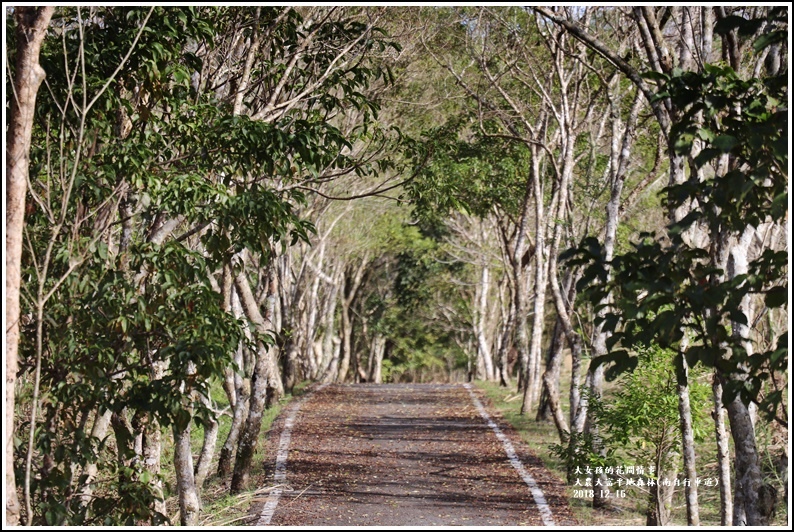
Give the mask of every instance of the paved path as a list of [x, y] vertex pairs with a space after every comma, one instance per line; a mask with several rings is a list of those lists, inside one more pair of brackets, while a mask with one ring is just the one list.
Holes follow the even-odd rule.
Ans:
[[534, 526], [575, 524], [565, 499], [562, 482], [545, 470], [512, 430], [501, 424], [482, 408], [479, 392], [460, 385], [384, 385], [330, 385], [315, 392], [302, 403], [284, 411], [270, 438], [268, 457], [280, 456], [278, 465], [270, 466], [269, 482], [282, 487], [272, 492], [267, 502], [255, 508], [258, 525], [341, 526], [424, 526], [465, 525], [476, 526], [527, 525]]

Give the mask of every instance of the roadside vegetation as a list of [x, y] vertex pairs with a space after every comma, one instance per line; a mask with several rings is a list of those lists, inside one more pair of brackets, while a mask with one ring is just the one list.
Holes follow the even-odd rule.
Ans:
[[[306, 383], [482, 381], [515, 426], [544, 441], [541, 452], [572, 488], [581, 468], [653, 461], [655, 479], [717, 478], [716, 486], [639, 489], [618, 500], [600, 494], [572, 499], [590, 523], [622, 511], [649, 525], [762, 525], [781, 522], [787, 512], [789, 299], [788, 6], [485, 7], [285, 6], [6, 6], [6, 359], [5, 435], [6, 524], [45, 525], [235, 524], [236, 512], [261, 493], [262, 436], [284, 402]], [[589, 474], [591, 485], [616, 473]]]

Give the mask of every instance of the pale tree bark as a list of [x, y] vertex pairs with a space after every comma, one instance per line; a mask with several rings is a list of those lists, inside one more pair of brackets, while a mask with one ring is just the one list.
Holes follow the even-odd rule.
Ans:
[[[223, 266], [221, 274], [221, 281], [219, 287], [220, 292], [223, 298], [223, 307], [226, 312], [231, 312], [232, 306], [233, 281], [231, 268], [228, 264]], [[236, 383], [240, 378], [239, 374], [229, 365], [224, 371], [223, 389], [227, 396], [230, 407], [234, 410], [237, 404]], [[242, 362], [237, 366], [242, 369]], [[235, 317], [240, 317], [235, 314]]]
[[[85, 477], [85, 480], [79, 491], [77, 498], [81, 505], [87, 505], [90, 503], [94, 487], [93, 484], [97, 476], [98, 471], [98, 467], [95, 461], [90, 461], [85, 467], [82, 473]], [[95, 414], [91, 432], [91, 438], [101, 441], [105, 438], [110, 422], [112, 411], [99, 408]]]
[[[563, 341], [566, 334], [563, 330], [567, 327], [561, 323], [561, 318], [559, 313], [557, 319], [552, 337], [546, 369], [543, 376], [543, 382], [548, 403], [548, 411], [556, 426], [561, 443], [566, 443], [569, 426], [565, 418], [561, 403], [559, 387], [560, 372], [563, 356]], [[572, 305], [575, 297], [576, 287], [580, 272], [573, 273], [569, 270], [563, 284], [566, 295], [565, 305]], [[572, 359], [581, 360], [581, 339], [574, 344], [579, 349], [572, 349]], [[542, 410], [538, 410], [538, 419], [542, 416]]]
[[344, 382], [347, 376], [351, 360], [355, 363], [355, 355], [353, 355], [353, 327], [351, 317], [351, 307], [364, 278], [364, 273], [369, 263], [369, 255], [365, 254], [356, 269], [352, 274], [348, 271], [345, 275], [344, 282], [344, 287], [341, 293], [342, 347], [342, 357], [338, 374], [337, 382]]
[[384, 356], [387, 340], [383, 335], [376, 333], [373, 338], [370, 350], [369, 365], [368, 378], [368, 382], [377, 383], [382, 383], [382, 363]]
[[[746, 525], [755, 526], [763, 526], [767, 524], [766, 519], [760, 512], [761, 501], [759, 496], [762, 488], [762, 478], [756, 445], [753, 425], [748, 408], [742, 402], [740, 398], [736, 397], [726, 405], [735, 449], [735, 487], [733, 503], [733, 526], [740, 526]], [[726, 379], [721, 376], [721, 385], [726, 386]]]
[[[304, 337], [307, 347], [304, 360], [304, 373], [312, 380], [316, 380], [319, 370], [319, 362], [313, 345], [317, 330], [317, 319], [319, 311], [319, 290], [321, 278], [316, 274], [311, 284], [311, 288], [308, 294], [307, 311], [307, 318], [304, 333]], [[324, 256], [324, 246], [321, 242], [320, 249], [320, 256], [319, 261], [321, 266]]]
[[[211, 418], [202, 422], [204, 430], [202, 448], [195, 466], [195, 481], [197, 489], [201, 490], [208, 475], [215, 452], [217, 442], [219, 427], [218, 419]], [[210, 398], [205, 396], [202, 401], [211, 411], [215, 411], [215, 406]]]
[[717, 449], [717, 456], [719, 473], [720, 505], [720, 526], [730, 526], [733, 521], [733, 502], [731, 496], [731, 478], [729, 438], [725, 426], [725, 410], [722, 400], [723, 390], [718, 376], [715, 372], [713, 379], [712, 387], [713, 397], [713, 410], [712, 415], [714, 420]]
[[[560, 103], [556, 104], [546, 97], [547, 104], [553, 109], [559, 128], [559, 135], [561, 142], [561, 163], [558, 167], [558, 182], [556, 195], [553, 199], [548, 216], [553, 232], [549, 245], [547, 273], [558, 318], [557, 323], [568, 342], [573, 359], [579, 359], [581, 355], [581, 338], [574, 330], [566, 299], [559, 285], [557, 256], [562, 236], [563, 224], [560, 222], [568, 216], [567, 208], [576, 160], [574, 150], [574, 144], [577, 133], [579, 119], [573, 115], [574, 110], [579, 104], [576, 91], [578, 78], [577, 74], [581, 74], [581, 63], [566, 68], [562, 46], [549, 46], [554, 58], [554, 68], [560, 88]], [[553, 374], [559, 371], [552, 366], [547, 368], [544, 377], [544, 386], [556, 394], [556, 383], [552, 382]], [[562, 436], [566, 425], [559, 408], [553, 413], [558, 430]], [[582, 110], [585, 122], [594, 109], [591, 105]], [[558, 366], [559, 362], [553, 359], [552, 363]]]
[[678, 397], [678, 405], [685, 478], [689, 482], [685, 484], [685, 489], [687, 512], [687, 525], [696, 527], [700, 524], [699, 513], [695, 448], [691, 409], [689, 397], [688, 376], [688, 366], [682, 352], [679, 356], [677, 371], [677, 384], [676, 389]]
[[286, 391], [291, 392], [299, 377], [299, 353], [302, 347], [303, 335], [294, 332], [303, 329], [303, 323], [305, 319], [305, 303], [303, 278], [305, 274], [305, 268], [301, 268], [293, 280], [293, 269], [291, 263], [294, 250], [290, 250], [278, 259], [278, 269], [282, 315], [282, 329], [293, 331], [283, 348], [283, 371], [284, 387]]
[[[233, 409], [232, 416], [232, 421], [229, 433], [220, 452], [217, 472], [219, 477], [227, 477], [232, 471], [232, 465], [235, 451], [238, 443], [241, 430], [247, 417], [250, 397], [250, 381], [246, 378], [240, 378], [236, 389], [237, 401]], [[242, 368], [242, 347], [240, 347], [236, 359]]]
[[[162, 433], [159, 421], [151, 415], [141, 435], [141, 453], [144, 469], [150, 473], [151, 477], [149, 484], [152, 491], [156, 498], [152, 508], [156, 514], [152, 517], [152, 521], [148, 523], [139, 523], [143, 525], [154, 525], [161, 524], [162, 520], [166, 519], [166, 507], [162, 483], [160, 478], [162, 449]], [[164, 374], [165, 362], [155, 362], [151, 370], [151, 380], [161, 379]]]
[[174, 465], [180, 513], [180, 525], [185, 526], [197, 526], [200, 509], [200, 501], [194, 475], [194, 471], [190, 441], [191, 421], [181, 430], [174, 426]]
[[490, 271], [486, 263], [481, 266], [480, 281], [476, 292], [477, 298], [477, 305], [475, 314], [474, 325], [475, 334], [477, 341], [477, 366], [482, 368], [483, 373], [482, 377], [489, 381], [493, 381], [495, 377], [492, 357], [489, 343], [486, 336], [486, 325], [487, 315], [488, 295], [490, 284]]
[[6, 137], [6, 249], [5, 253], [6, 277], [6, 384], [5, 401], [6, 521], [7, 525], [18, 525], [20, 518], [20, 509], [14, 472], [15, 392], [18, 365], [21, 271], [21, 264], [26, 195], [30, 161], [29, 156], [37, 92], [46, 75], [39, 63], [39, 54], [54, 7], [36, 7], [18, 6], [13, 9], [16, 26], [16, 46], [15, 69], [9, 108], [9, 120]]
[[[231, 474], [234, 455], [237, 448], [240, 433], [248, 413], [250, 394], [250, 382], [246, 374], [246, 366], [244, 362], [244, 346], [240, 344], [235, 354], [235, 362], [241, 373], [233, 372], [234, 393], [236, 401], [232, 409], [232, 422], [229, 432], [220, 452], [217, 472], [219, 477], [224, 478]], [[230, 289], [230, 308], [234, 316], [239, 319], [244, 315], [237, 292], [232, 285]]]
[[[520, 386], [523, 394], [521, 414], [525, 415], [532, 409], [532, 399], [535, 390], [532, 386], [532, 378], [540, 353], [540, 337], [538, 333], [543, 323], [545, 287], [544, 241], [543, 234], [544, 210], [540, 179], [540, 155], [538, 147], [533, 145], [529, 148], [532, 155], [531, 169], [527, 177], [521, 217], [517, 233], [511, 264], [513, 274], [516, 341], [516, 346], [521, 367], [522, 376]], [[530, 340], [527, 335], [525, 293], [524, 289], [525, 281], [523, 258], [528, 248], [527, 244], [530, 209], [532, 201], [535, 208], [535, 220], [536, 240], [534, 245], [535, 287], [533, 310], [532, 337], [534, 343], [530, 346]]]
[[331, 278], [327, 280], [331, 287], [327, 294], [323, 314], [323, 324], [324, 330], [322, 347], [323, 355], [323, 369], [320, 380], [323, 382], [336, 382], [340, 364], [341, 339], [338, 335], [335, 327], [336, 321], [336, 310], [340, 299], [339, 294], [341, 290], [344, 276], [344, 266], [337, 264]]
[[161, 468], [162, 442], [162, 437], [160, 423], [156, 420], [151, 420], [146, 427], [143, 436], [143, 443], [142, 441], [144, 467], [152, 476], [150, 483], [151, 488], [156, 498], [152, 509], [158, 514], [154, 516], [151, 523], [141, 523], [145, 525], [156, 525], [161, 523], [161, 519], [166, 516], [166, 505], [163, 490], [162, 481], [158, 478]]
[[[756, 444], [754, 425], [750, 408], [738, 396], [725, 405], [728, 413], [735, 450], [735, 488], [733, 506], [733, 525], [767, 526], [775, 494], [764, 484], [759, 455]], [[731, 278], [748, 273], [748, 255], [750, 245], [756, 233], [755, 228], [748, 227], [730, 251], [727, 263], [727, 276]], [[743, 344], [748, 356], [753, 355], [752, 345], [749, 339], [749, 327], [745, 324], [751, 322], [751, 299], [748, 294], [741, 303], [740, 310], [746, 317], [746, 323], [732, 322], [734, 337]], [[747, 376], [743, 374], [721, 376], [721, 384], [725, 388], [727, 379], [743, 381]]]
[[[240, 436], [230, 490], [234, 494], [244, 489], [248, 481], [253, 456], [257, 446], [264, 410], [284, 395], [284, 391], [275, 358], [275, 349], [259, 342], [251, 384], [251, 396], [247, 419]], [[244, 270], [235, 278], [235, 285], [238, 291], [244, 312], [260, 334], [268, 334], [277, 293], [275, 264], [270, 264], [268, 274], [268, 304], [265, 316], [260, 313]]]

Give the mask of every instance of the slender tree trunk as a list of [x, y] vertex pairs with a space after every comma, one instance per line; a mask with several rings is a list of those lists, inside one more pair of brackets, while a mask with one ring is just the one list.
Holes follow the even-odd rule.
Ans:
[[[97, 477], [98, 471], [98, 467], [95, 461], [91, 461], [86, 464], [83, 474], [85, 479], [80, 488], [78, 498], [81, 505], [86, 506], [91, 502], [94, 487], [93, 484]], [[111, 410], [104, 410], [100, 415], [101, 407], [96, 413], [91, 432], [91, 438], [100, 441], [105, 439], [110, 423], [112, 412]]]
[[[543, 377], [544, 387], [547, 393], [546, 395], [548, 410], [556, 426], [561, 443], [564, 444], [567, 442], [567, 435], [569, 427], [566, 421], [560, 400], [559, 382], [560, 370], [562, 359], [562, 333], [559, 318], [555, 326], [554, 339], [550, 348], [551, 353]], [[538, 414], [538, 418], [542, 417], [540, 408]]]
[[573, 427], [577, 418], [580, 401], [580, 393], [582, 366], [581, 353], [572, 351], [571, 354], [571, 373], [569, 393], [569, 403], [570, 407], [569, 414], [569, 422], [572, 428]]
[[343, 280], [342, 275], [341, 268], [338, 268], [332, 277], [332, 285], [327, 297], [323, 315], [324, 330], [322, 348], [322, 370], [320, 374], [320, 380], [323, 382], [335, 382], [339, 369], [339, 351], [336, 347], [339, 341], [335, 329], [335, 322], [336, 310], [339, 300], [340, 286]]
[[[771, 500], [773, 494], [764, 487], [751, 410], [737, 397], [726, 405], [735, 448], [735, 487], [733, 525], [768, 526], [768, 512], [762, 510], [775, 506]], [[754, 229], [749, 227], [730, 251], [727, 268], [727, 273], [730, 279], [748, 272], [748, 249], [754, 234]], [[749, 329], [747, 325], [733, 321], [733, 333], [736, 338], [743, 342], [747, 355], [753, 355], [752, 346], [748, 339]], [[746, 323], [750, 323], [750, 297], [745, 297], [740, 307], [746, 318]], [[745, 376], [741, 374], [732, 376], [734, 380], [744, 380]], [[727, 383], [722, 379], [720, 384], [725, 387]], [[725, 375], [720, 376], [725, 379]]]
[[268, 354], [266, 346], [260, 345], [257, 353], [256, 362], [251, 382], [251, 395], [249, 403], [248, 415], [241, 433], [239, 439], [235, 463], [230, 490], [233, 495], [246, 488], [250, 472], [252, 459], [256, 449], [264, 411], [266, 407], [268, 390]]
[[677, 391], [680, 426], [685, 477], [685, 487], [687, 514], [687, 525], [694, 526], [700, 525], [699, 516], [696, 463], [694, 437], [692, 426], [692, 416], [689, 398], [688, 375], [688, 366], [683, 354], [679, 354], [677, 365]]
[[352, 343], [352, 324], [350, 316], [350, 306], [345, 298], [343, 298], [341, 309], [341, 314], [342, 326], [341, 330], [342, 336], [342, 352], [340, 366], [337, 378], [337, 382], [344, 382], [347, 376], [348, 371], [351, 359]]
[[386, 345], [386, 338], [379, 334], [375, 334], [372, 342], [370, 354], [370, 361], [368, 377], [368, 381], [374, 383], [382, 383], [382, 378], [381, 372], [382, 370], [382, 363], [384, 356]]
[[668, 522], [670, 510], [665, 503], [670, 487], [665, 488], [661, 483], [664, 478], [670, 479], [671, 475], [665, 469], [665, 465], [668, 461], [669, 451], [667, 447], [663, 446], [657, 446], [654, 458], [654, 465], [656, 469], [658, 480], [651, 486], [649, 486], [649, 494], [648, 507], [646, 513], [646, 526], [666, 526]]
[[[317, 334], [317, 319], [319, 312], [319, 299], [320, 275], [315, 275], [311, 285], [311, 289], [309, 293], [306, 327], [304, 332], [305, 336], [304, 340], [307, 347], [305, 354], [307, 365], [306, 370], [307, 377], [313, 381], [317, 380], [318, 375], [320, 368], [320, 362], [316, 354], [318, 352], [312, 348]], [[324, 241], [321, 241], [319, 252], [319, 264], [318, 269], [322, 267], [324, 257], [325, 245]]]
[[[549, 421], [553, 419], [550, 404], [549, 391], [546, 382], [547, 374], [554, 379], [550, 372], [556, 372], [557, 403], [559, 403], [559, 368], [561, 364], [561, 360], [555, 360], [562, 356], [562, 344], [564, 340], [561, 327], [558, 316], [555, 320], [555, 324], [552, 333], [549, 347], [546, 354], [545, 369], [543, 376], [543, 387], [536, 417], [536, 421]], [[556, 363], [557, 367], [553, 367]]]
[[[160, 422], [150, 414], [148, 422], [141, 434], [141, 453], [145, 470], [149, 472], [151, 477], [149, 485], [156, 498], [153, 507], [154, 514], [150, 523], [139, 523], [143, 525], [158, 525], [163, 523], [167, 520], [165, 500], [163, 490], [162, 481], [159, 477], [161, 466], [162, 446], [161, 442], [162, 438]], [[163, 377], [165, 366], [164, 362], [154, 362], [151, 377], [153, 381]]]
[[[523, 395], [520, 413], [525, 416], [532, 408], [535, 391], [532, 380], [540, 357], [540, 341], [542, 337], [543, 320], [545, 305], [545, 274], [543, 226], [544, 222], [543, 205], [543, 196], [541, 192], [540, 173], [540, 160], [537, 146], [533, 146], [531, 150], [532, 155], [531, 172], [527, 179], [521, 223], [516, 243], [516, 250], [513, 260], [513, 266], [517, 270], [515, 282], [517, 299], [516, 304], [517, 341], [520, 360], [526, 360], [522, 367]], [[525, 309], [523, 293], [524, 289], [524, 279], [522, 262], [525, 249], [525, 238], [528, 224], [530, 199], [534, 201], [536, 239], [533, 257], [535, 266], [534, 295], [531, 341], [527, 338]]]
[[731, 526], [733, 518], [733, 502], [731, 498], [731, 481], [729, 440], [724, 421], [725, 417], [725, 410], [722, 401], [722, 395], [723, 391], [717, 374], [715, 372], [712, 385], [714, 410], [712, 414], [715, 424], [715, 431], [717, 446], [717, 455], [719, 470], [720, 508], [720, 526]]
[[6, 246], [5, 250], [6, 280], [6, 379], [5, 398], [6, 524], [14, 526], [19, 523], [20, 509], [14, 472], [15, 396], [16, 378], [18, 370], [18, 358], [22, 246], [30, 150], [37, 92], [46, 75], [39, 63], [39, 54], [54, 7], [34, 7], [18, 6], [13, 10], [16, 26], [16, 46], [15, 69], [9, 108], [6, 155]]
[[153, 508], [154, 514], [150, 523], [140, 523], [143, 525], [158, 525], [164, 523], [167, 518], [162, 482], [159, 477], [161, 466], [162, 445], [161, 444], [161, 428], [159, 423], [156, 419], [152, 419], [147, 426], [143, 435], [143, 443], [142, 441], [144, 466], [147, 471], [151, 474], [150, 487], [157, 499], [154, 503]]
[[[733, 526], [767, 526], [766, 517], [761, 514], [760, 509], [761, 504], [760, 497], [762, 482], [760, 463], [756, 446], [754, 432], [748, 409], [738, 397], [726, 404], [735, 450], [735, 488], [733, 504], [734, 511], [733, 518]], [[725, 386], [724, 378], [721, 376], [721, 384]]]
[[654, 483], [654, 485], [649, 488], [648, 507], [646, 514], [646, 526], [650, 527], [655, 526], [660, 526], [659, 505], [658, 506], [659, 496], [659, 488], [658, 483]]
[[[264, 409], [272, 404], [284, 393], [276, 364], [274, 349], [259, 342], [254, 370], [251, 382], [251, 394], [247, 419], [239, 441], [230, 490], [234, 494], [243, 490], [247, 484], [251, 467], [251, 462], [257, 446]], [[261, 335], [268, 332], [266, 321], [271, 321], [276, 292], [275, 269], [271, 266], [268, 276], [268, 307], [264, 318], [260, 313], [243, 270], [234, 281], [245, 313]]]
[[[211, 464], [214, 457], [217, 442], [219, 427], [219, 422], [215, 419], [208, 419], [203, 422], [203, 426], [204, 430], [202, 448], [195, 466], [195, 480], [197, 489], [201, 490], [210, 470]], [[202, 400], [206, 406], [210, 408], [210, 410], [214, 410], [214, 406], [210, 398], [203, 397]]]
[[483, 265], [481, 271], [480, 282], [478, 288], [475, 317], [475, 333], [477, 340], [477, 367], [482, 367], [483, 374], [479, 376], [491, 382], [495, 379], [493, 360], [486, 336], [486, 327], [488, 296], [488, 292], [490, 281], [490, 272], [487, 265]]
[[[241, 430], [247, 416], [250, 397], [250, 380], [247, 375], [246, 369], [244, 347], [240, 344], [235, 354], [235, 362], [240, 372], [232, 372], [233, 384], [232, 393], [236, 399], [235, 403], [232, 408], [232, 422], [229, 432], [220, 452], [217, 472], [219, 477], [225, 478], [231, 474], [234, 455], [237, 447]], [[231, 286], [230, 291], [229, 305], [235, 317], [239, 319], [244, 315], [237, 291]]]
[[232, 463], [239, 440], [240, 433], [247, 417], [250, 398], [250, 384], [248, 379], [242, 379], [241, 387], [237, 389], [237, 395], [238, 399], [233, 411], [232, 422], [229, 433], [219, 455], [218, 472], [218, 476], [224, 478], [228, 476], [232, 471]]
[[356, 372], [355, 362], [356, 363], [353, 353], [353, 326], [350, 313], [353, 302], [363, 280], [366, 268], [369, 263], [368, 255], [364, 255], [354, 273], [346, 272], [343, 281], [344, 285], [341, 291], [341, 296], [342, 344], [341, 346], [342, 354], [337, 380], [340, 383], [345, 381], [352, 360]]
[[500, 378], [500, 385], [504, 387], [511, 387], [512, 381], [509, 358], [513, 343], [512, 339], [516, 323], [516, 313], [514, 301], [514, 297], [511, 293], [511, 297], [507, 306], [507, 314], [502, 328], [501, 339], [498, 351], [498, 366]]
[[190, 439], [191, 421], [181, 430], [174, 426], [174, 465], [178, 498], [180, 511], [180, 525], [185, 526], [197, 526], [200, 509], [200, 500], [195, 480]]
[[[593, 451], [603, 458], [606, 458], [606, 450], [602, 442], [600, 433], [600, 429], [591, 411], [588, 411], [586, 432], [591, 435], [593, 444]], [[602, 391], [604, 366], [600, 365], [592, 374], [590, 393], [594, 400], [600, 400]], [[600, 495], [602, 490], [594, 490], [593, 502], [593, 508], [602, 508], [607, 506], [608, 500]], [[597, 479], [601, 480], [600, 485], [604, 485], [607, 481], [605, 473], [596, 473], [594, 469], [593, 478], [593, 485], [599, 485]]]

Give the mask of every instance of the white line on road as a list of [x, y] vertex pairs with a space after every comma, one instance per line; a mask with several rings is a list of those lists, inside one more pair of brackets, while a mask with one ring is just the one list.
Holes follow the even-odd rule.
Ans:
[[[275, 485], [281, 485], [285, 483], [286, 477], [286, 468], [292, 431], [296, 417], [302, 405], [313, 394], [310, 394], [292, 405], [289, 409], [280, 438], [277, 452], [274, 479]], [[264, 526], [269, 525], [275, 511], [283, 490], [282, 488], [277, 488], [271, 491], [265, 504], [258, 520], [255, 526]], [[317, 388], [315, 392], [320, 391], [329, 384], [326, 383]]]
[[528, 486], [542, 518], [544, 525], [549, 526], [556, 526], [553, 517], [551, 510], [549, 507], [544, 494], [534, 479], [526, 469], [518, 457], [510, 441], [497, 425], [490, 417], [482, 404], [473, 392], [469, 383], [464, 383], [463, 385], [469, 393], [473, 402], [480, 414], [502, 443], [510, 462]]

